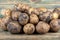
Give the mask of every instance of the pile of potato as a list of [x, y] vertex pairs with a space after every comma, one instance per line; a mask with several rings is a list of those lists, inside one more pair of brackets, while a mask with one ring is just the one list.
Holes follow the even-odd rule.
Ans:
[[1, 19], [0, 27], [1, 26], [3, 30], [7, 30], [11, 33], [22, 33], [22, 32], [26, 34], [30, 34], [37, 33], [44, 34], [50, 32], [57, 32], [60, 28], [60, 18], [59, 20], [60, 16], [60, 8], [56, 8], [52, 11], [50, 11], [46, 8], [41, 8], [43, 7], [39, 8], [34, 8], [26, 4], [21, 3], [17, 3], [17, 5], [16, 3], [13, 9], [3, 9], [1, 12], [4, 17]]

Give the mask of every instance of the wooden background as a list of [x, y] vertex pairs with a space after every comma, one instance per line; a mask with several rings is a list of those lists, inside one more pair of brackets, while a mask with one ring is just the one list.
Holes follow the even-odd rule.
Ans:
[[[19, 34], [11, 34], [8, 32], [4, 31], [0, 29], [0, 40], [60, 40], [60, 31], [57, 33], [48, 33], [43, 35], [37, 34], [31, 35]], [[0, 0], [0, 11], [5, 8], [13, 8], [14, 4], [20, 2], [27, 3], [31, 6], [36, 7], [45, 7], [51, 9], [53, 9], [57, 7], [60, 7], [60, 0], [42, 0], [39, 2], [35, 3], [31, 2], [28, 0]]]

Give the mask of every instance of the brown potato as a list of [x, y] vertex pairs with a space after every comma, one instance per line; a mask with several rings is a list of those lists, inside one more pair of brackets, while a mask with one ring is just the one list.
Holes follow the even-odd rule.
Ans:
[[25, 25], [23, 29], [24, 33], [29, 34], [33, 34], [35, 30], [35, 26], [33, 24], [29, 23]]
[[28, 23], [29, 17], [26, 13], [21, 13], [19, 17], [19, 23], [22, 25], [24, 25]]
[[58, 15], [59, 16], [57, 12], [53, 12], [51, 16], [53, 20], [54, 19], [58, 19]]
[[57, 32], [60, 28], [60, 19], [55, 19], [56, 20], [52, 20], [50, 23], [50, 27], [51, 25], [50, 31]]
[[48, 32], [50, 28], [50, 26], [46, 23], [42, 21], [41, 21], [37, 24], [36, 29], [36, 31], [39, 33], [43, 34]]
[[46, 22], [49, 22], [51, 19], [50, 14], [52, 13], [49, 11], [45, 12], [39, 14], [39, 19]]
[[60, 17], [60, 8], [55, 8], [53, 11], [53, 12], [57, 12], [59, 15], [59, 19]]
[[39, 10], [38, 12], [37, 8], [30, 7], [29, 12], [29, 14], [34, 14], [39, 15]]
[[4, 17], [6, 18], [3, 18], [1, 22], [1, 26], [3, 30], [7, 30], [7, 24], [12, 20], [8, 17]]
[[16, 11], [12, 11], [12, 14], [11, 15], [13, 20], [17, 21], [19, 16], [21, 13], [22, 12]]
[[37, 24], [39, 20], [38, 16], [35, 14], [31, 14], [30, 17], [30, 23]]
[[39, 7], [41, 8], [37, 8], [39, 12], [47, 12], [48, 11], [47, 8], [43, 7]]
[[3, 30], [7, 30], [7, 25], [11, 20], [10, 16], [11, 18], [11, 9], [4, 9], [0, 11], [2, 12], [1, 13], [3, 17], [1, 19], [1, 26]]
[[59, 17], [58, 13], [54, 12], [47, 11], [47, 12], [40, 13], [39, 18], [39, 19], [43, 21], [48, 22], [51, 20], [56, 19], [58, 19], [58, 15]]
[[19, 23], [15, 21], [11, 21], [7, 26], [8, 31], [12, 33], [20, 33], [21, 31], [21, 25], [19, 25]]

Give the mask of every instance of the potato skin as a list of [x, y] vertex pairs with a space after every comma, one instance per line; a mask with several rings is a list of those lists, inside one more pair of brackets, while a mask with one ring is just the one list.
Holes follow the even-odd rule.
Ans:
[[38, 12], [37, 8], [30, 7], [29, 11], [28, 11], [30, 16], [30, 14], [33, 14], [39, 15], [39, 10]]
[[39, 7], [41, 8], [37, 8], [37, 9], [40, 13], [43, 12], [47, 12], [48, 10], [48, 9], [44, 7]]
[[40, 12], [39, 19], [48, 23], [52, 20], [54, 19], [58, 19], [58, 15], [59, 16], [56, 12], [52, 12], [49, 11], [41, 13]]
[[50, 27], [51, 25], [50, 31], [55, 32], [57, 32], [60, 28], [60, 19], [55, 19], [50, 22]]
[[50, 27], [48, 24], [42, 21], [40, 21], [36, 26], [36, 31], [41, 34], [47, 33], [49, 31]]
[[29, 23], [27, 24], [23, 27], [23, 30], [26, 35], [27, 34], [33, 34], [35, 30], [35, 26], [33, 24]]
[[19, 16], [21, 13], [22, 12], [16, 11], [12, 11], [12, 12], [11, 16], [14, 21], [17, 21]]
[[28, 14], [24, 13], [21, 13], [19, 17], [19, 23], [22, 25], [24, 25], [28, 23], [29, 19], [29, 18]]
[[1, 13], [3, 17], [1, 19], [1, 26], [3, 30], [7, 30], [7, 25], [11, 20], [11, 9], [4, 9], [0, 11], [2, 12]]
[[56, 8], [52, 11], [55, 12], [59, 14], [59, 19], [60, 17], [60, 8]]
[[21, 25], [19, 25], [19, 23], [15, 21], [11, 21], [7, 26], [8, 31], [12, 33], [20, 33], [21, 31]]
[[30, 17], [30, 23], [35, 24], [37, 24], [39, 21], [39, 19], [37, 15], [35, 14], [31, 14]]
[[50, 14], [51, 16], [51, 12], [49, 11], [45, 12], [39, 14], [39, 19], [48, 23], [51, 19]]

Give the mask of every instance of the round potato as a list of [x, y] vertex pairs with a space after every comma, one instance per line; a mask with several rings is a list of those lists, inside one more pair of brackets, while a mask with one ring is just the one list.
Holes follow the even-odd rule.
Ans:
[[3, 30], [7, 30], [7, 25], [11, 20], [10, 16], [11, 18], [11, 9], [3, 9], [2, 11], [1, 9], [1, 13], [0, 16], [2, 14], [3, 17], [1, 19], [1, 26]]
[[24, 25], [28, 23], [29, 17], [26, 13], [21, 13], [19, 17], [19, 23], [22, 25]]
[[53, 12], [57, 12], [59, 15], [59, 19], [60, 17], [60, 8], [55, 8], [53, 11]]
[[34, 33], [35, 29], [35, 26], [33, 24], [29, 23], [25, 25], [23, 29], [24, 33], [29, 34], [30, 34]]
[[30, 7], [29, 12], [29, 14], [34, 14], [39, 15], [39, 10], [38, 12], [37, 8]]
[[39, 14], [39, 19], [46, 22], [49, 22], [51, 19], [50, 14], [52, 13], [49, 11], [45, 12]]
[[30, 17], [30, 23], [37, 24], [39, 20], [38, 16], [35, 14], [31, 14]]
[[49, 31], [50, 27], [48, 24], [42, 21], [41, 21], [37, 24], [36, 29], [36, 31], [41, 34], [47, 33]]
[[60, 28], [60, 19], [55, 19], [50, 22], [50, 27], [51, 25], [50, 31], [55, 32], [57, 32]]
[[21, 31], [21, 25], [19, 25], [19, 23], [15, 21], [11, 21], [7, 26], [8, 31], [12, 33], [20, 33]]
[[12, 11], [12, 14], [11, 15], [13, 20], [17, 21], [19, 16], [21, 13], [18, 11]]

